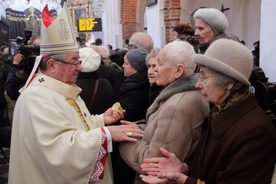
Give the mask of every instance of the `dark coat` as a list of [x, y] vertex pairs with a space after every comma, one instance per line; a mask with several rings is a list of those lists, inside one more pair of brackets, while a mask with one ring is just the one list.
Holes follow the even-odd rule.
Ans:
[[151, 85], [149, 92], [149, 106], [150, 106], [162, 91], [164, 88], [163, 86], [159, 86], [154, 83], [154, 84]]
[[221, 33], [221, 34], [215, 36], [208, 42], [202, 45], [199, 45], [199, 50], [201, 54], [204, 54], [210, 45], [211, 44], [215, 41], [222, 38], [228, 38], [228, 37], [225, 33]]
[[184, 184], [197, 184], [196, 178], [203, 181], [207, 184], [268, 184], [270, 183], [276, 159], [276, 133], [272, 123], [263, 111], [259, 106], [254, 96], [252, 95], [224, 111], [218, 116], [206, 122], [201, 139], [195, 151], [192, 164], [189, 168], [189, 177]]
[[[148, 102], [149, 90], [150, 86], [148, 81], [147, 72], [137, 73], [127, 78], [122, 84], [120, 90], [121, 92], [118, 100], [123, 108], [127, 111], [124, 119], [130, 121], [135, 121], [145, 119], [147, 108], [148, 110]], [[118, 149], [120, 143], [113, 144], [112, 160], [114, 180], [114, 184], [129, 184], [134, 183], [135, 175], [135, 171], [128, 166], [122, 159]]]
[[[113, 89], [109, 81], [105, 79], [101, 78], [99, 78], [97, 72], [90, 72], [86, 73], [82, 72], [78, 74], [78, 78], [76, 83], [81, 89], [82, 87], [82, 91], [80, 94], [81, 97], [84, 101], [91, 114], [101, 114], [103, 113], [114, 104], [114, 96]], [[95, 84], [98, 79], [98, 85], [96, 93], [94, 99], [92, 104], [91, 102], [91, 97], [92, 97], [95, 86]]]
[[111, 83], [113, 90], [115, 98], [116, 100], [120, 92], [120, 88], [122, 81], [122, 77], [121, 72], [120, 72], [112, 67], [105, 65], [103, 61], [102, 60], [99, 69], [97, 71], [99, 78], [103, 78], [108, 80]]
[[121, 104], [122, 108], [126, 110], [126, 114], [124, 119], [130, 121], [135, 121], [143, 119], [145, 119], [147, 109], [148, 109], [149, 105], [148, 101], [149, 91], [150, 86], [148, 80], [147, 74], [148, 73], [145, 72], [141, 73], [137, 73], [131, 76], [124, 81], [121, 86], [120, 91], [120, 95], [118, 99], [118, 100]]

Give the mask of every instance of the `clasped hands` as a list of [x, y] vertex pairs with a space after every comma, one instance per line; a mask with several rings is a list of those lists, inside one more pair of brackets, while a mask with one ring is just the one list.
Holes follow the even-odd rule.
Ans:
[[176, 156], [174, 153], [169, 152], [163, 148], [160, 148], [160, 152], [165, 157], [158, 157], [148, 158], [144, 159], [144, 163], [140, 166], [142, 170], [143, 171], [147, 173], [149, 175], [140, 175], [140, 178], [145, 182], [151, 184], [162, 184], [173, 183], [182, 184], [186, 181], [187, 177], [184, 173], [188, 173], [188, 167], [186, 163], [182, 163]]

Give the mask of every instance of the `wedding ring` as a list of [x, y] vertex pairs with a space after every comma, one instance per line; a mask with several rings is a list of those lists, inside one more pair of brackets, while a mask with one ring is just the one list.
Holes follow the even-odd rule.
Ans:
[[126, 136], [130, 136], [129, 137], [133, 135], [133, 134], [134, 133], [130, 132], [125, 133], [128, 135]]

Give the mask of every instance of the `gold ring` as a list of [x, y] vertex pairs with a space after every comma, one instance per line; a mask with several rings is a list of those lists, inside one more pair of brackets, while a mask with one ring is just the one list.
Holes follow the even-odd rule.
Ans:
[[133, 134], [134, 133], [130, 132], [125, 133], [128, 135], [126, 136], [130, 136], [129, 137], [133, 135]]

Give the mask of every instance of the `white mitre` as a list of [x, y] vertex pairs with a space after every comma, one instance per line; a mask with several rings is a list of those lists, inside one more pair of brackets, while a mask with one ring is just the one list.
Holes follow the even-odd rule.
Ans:
[[67, 8], [67, 3], [63, 3], [63, 8], [57, 17], [55, 18], [52, 17], [48, 8], [48, 5], [45, 6], [42, 12], [41, 19], [41, 35], [40, 56], [36, 57], [35, 63], [31, 73], [27, 81], [23, 87], [19, 91], [21, 94], [25, 88], [29, 85], [33, 77], [39, 66], [41, 60], [43, 56], [54, 54], [63, 54], [73, 52], [79, 52], [78, 44], [77, 44], [73, 29], [71, 17]]

